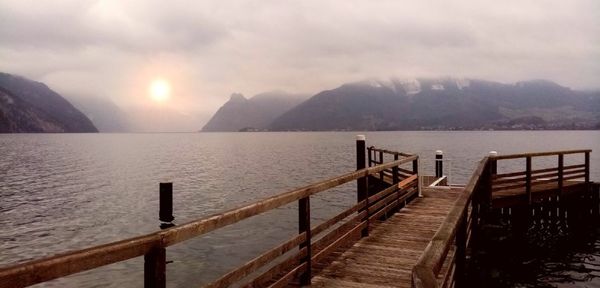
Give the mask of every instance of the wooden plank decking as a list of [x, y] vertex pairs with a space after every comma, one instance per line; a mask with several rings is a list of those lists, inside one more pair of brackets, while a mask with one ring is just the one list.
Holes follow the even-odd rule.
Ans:
[[315, 274], [312, 280], [312, 286], [317, 287], [411, 287], [411, 270], [436, 232], [447, 215], [462, 189], [455, 188], [451, 189], [427, 188], [423, 190], [424, 197], [414, 199], [406, 206], [386, 220], [373, 223], [369, 236], [361, 239], [345, 251], [337, 251], [323, 263], [319, 263], [323, 268]]
[[[521, 187], [498, 191], [492, 193], [492, 203], [494, 208], [508, 207], [522, 205], [527, 205], [528, 201], [524, 182], [516, 182], [524, 185]], [[538, 184], [534, 183], [531, 187], [531, 192], [532, 202], [538, 202], [552, 196], [556, 196], [559, 189], [559, 185], [557, 181], [553, 182]], [[562, 195], [566, 196], [579, 191], [587, 184], [581, 181], [565, 181], [562, 190]]]

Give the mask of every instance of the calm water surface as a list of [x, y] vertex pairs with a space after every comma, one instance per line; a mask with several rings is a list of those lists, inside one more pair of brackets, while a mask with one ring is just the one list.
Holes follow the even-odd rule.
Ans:
[[[313, 133], [206, 133], [172, 134], [46, 134], [0, 135], [0, 266], [152, 232], [158, 229], [158, 182], [174, 182], [174, 205], [175, 223], [181, 223], [353, 170], [355, 162], [354, 132], [317, 132]], [[512, 131], [508, 132], [366, 132], [367, 144], [420, 154], [425, 172], [432, 172], [434, 150], [442, 149], [448, 162], [445, 167], [453, 183], [466, 183], [478, 161], [492, 149], [504, 153], [588, 148], [594, 150], [591, 157], [593, 180], [600, 180], [600, 131]], [[174, 262], [167, 266], [168, 286], [173, 287], [188, 287], [207, 282], [294, 235], [297, 230], [296, 205], [290, 205], [169, 248], [167, 259]], [[52, 287], [142, 287], [143, 265], [141, 257], [68, 277], [42, 285]], [[574, 248], [572, 255], [582, 254], [587, 262], [569, 256], [573, 263], [562, 271], [584, 265], [583, 277], [574, 280], [560, 281], [550, 277], [545, 283], [562, 287], [596, 287], [600, 285], [600, 237], [594, 234], [581, 250]], [[317, 196], [311, 202], [315, 224], [351, 205], [355, 202], [354, 182]], [[540, 277], [545, 277], [543, 268]]]

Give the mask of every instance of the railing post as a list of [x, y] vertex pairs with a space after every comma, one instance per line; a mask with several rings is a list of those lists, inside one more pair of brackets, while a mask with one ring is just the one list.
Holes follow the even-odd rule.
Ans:
[[[380, 160], [379, 164], [383, 164], [384, 160], [383, 162], [383, 151], [379, 151], [379, 162]], [[384, 180], [384, 171], [381, 171], [380, 174], [380, 179], [382, 183]]]
[[435, 160], [435, 168], [436, 178], [444, 177], [443, 176], [443, 152], [442, 150], [438, 150], [436, 151]]
[[[399, 182], [399, 171], [398, 166], [394, 166], [392, 169], [392, 181], [393, 185], [397, 185]], [[400, 189], [396, 187], [397, 207], [396, 207], [398, 211], [401, 207], [400, 198], [401, 189]], [[400, 154], [396, 153], [394, 155], [394, 161], [400, 160], [399, 159], [399, 155]]]
[[[394, 166], [392, 169], [392, 180], [393, 184], [395, 184], [399, 183], [399, 171], [398, 166]], [[395, 161], [399, 160], [399, 156], [396, 152], [394, 155], [394, 161]]]
[[[422, 186], [423, 176], [422, 178], [419, 174], [419, 167], [421, 167], [420, 164], [420, 159], [418, 155], [416, 160], [417, 162], [417, 177], [418, 183], [417, 181], [418, 189], [418, 197], [423, 197], [422, 190]], [[414, 169], [414, 165], [413, 163], [413, 167]]]
[[563, 154], [559, 154], [558, 157], [558, 195], [561, 196], [562, 196], [563, 187], [564, 183], [563, 184], [564, 164], [564, 156]]
[[302, 285], [310, 285], [312, 276], [311, 269], [311, 260], [312, 256], [311, 249], [311, 235], [310, 212], [310, 200], [308, 196], [298, 200], [299, 202], [299, 233], [306, 233], [306, 240], [300, 244], [300, 249], [306, 248], [306, 257], [302, 261], [307, 264], [306, 269], [299, 277], [300, 283]]
[[495, 158], [498, 154], [498, 152], [496, 151], [491, 151], [489, 152], [490, 160], [490, 167], [492, 175], [496, 175], [497, 173], [497, 161]]
[[587, 151], [585, 153], [585, 183], [588, 184], [590, 183], [590, 153], [591, 152]]
[[[356, 151], [357, 161], [356, 159], [357, 166], [357, 170], [360, 170], [366, 168], [365, 161], [365, 135], [356, 135]], [[366, 184], [367, 184], [366, 180], [368, 176], [357, 179], [357, 203], [365, 199], [367, 195], [366, 192], [367, 191]]]
[[532, 204], [531, 181], [532, 183], [532, 167], [531, 169], [532, 164], [532, 160], [531, 156], [527, 156], [526, 159], [526, 193], [528, 204], [530, 205]]
[[[359, 203], [365, 199], [367, 203], [365, 207], [358, 212], [361, 213], [366, 209], [367, 213], [366, 219], [368, 220], [368, 187], [368, 175], [357, 179], [357, 203]], [[366, 168], [365, 161], [365, 154], [366, 146], [365, 142], [366, 140], [364, 135], [356, 135], [357, 165], [357, 170], [360, 170]], [[368, 236], [368, 224], [367, 227], [360, 232], [362, 237]], [[364, 221], [364, 219], [360, 219], [363, 221]]]
[[361, 237], [364, 237], [369, 236], [369, 226], [370, 222], [369, 207], [370, 206], [369, 199], [368, 194], [369, 196], [368, 185], [368, 176], [365, 177], [366, 187], [366, 195], [365, 199], [366, 203], [364, 209], [358, 212], [361, 213], [366, 210], [366, 213], [365, 218], [362, 219], [361, 223], [366, 220], [366, 226], [361, 232]]
[[144, 255], [144, 288], [162, 288], [166, 287], [166, 249], [162, 247], [154, 247], [151, 251]]
[[368, 147], [367, 150], [367, 155], [368, 159], [367, 162], [367, 166], [370, 167], [372, 166], [372, 147]]
[[457, 228], [456, 241], [456, 254], [455, 263], [456, 267], [455, 276], [455, 287], [464, 287], [465, 281], [464, 282], [465, 270], [466, 255], [467, 227], [467, 217], [468, 207], [464, 212], [460, 220], [459, 225]]

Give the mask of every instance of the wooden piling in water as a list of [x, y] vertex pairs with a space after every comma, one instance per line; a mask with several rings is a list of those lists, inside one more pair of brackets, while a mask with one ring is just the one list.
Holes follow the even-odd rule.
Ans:
[[159, 220], [163, 222], [171, 222], [174, 220], [173, 211], [173, 183], [170, 182], [166, 183], [159, 183]]

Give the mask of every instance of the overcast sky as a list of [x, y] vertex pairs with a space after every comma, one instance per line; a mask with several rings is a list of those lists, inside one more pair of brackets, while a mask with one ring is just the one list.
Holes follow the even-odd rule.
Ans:
[[148, 96], [148, 87], [154, 79], [163, 78], [171, 84], [172, 98], [162, 107], [197, 116], [199, 123], [192, 123], [199, 129], [232, 92], [240, 92], [247, 96], [274, 89], [282, 89], [292, 92], [313, 93], [336, 87], [343, 83], [367, 78], [451, 76], [478, 78], [507, 82], [538, 78], [548, 79], [576, 89], [600, 89], [600, 1], [547, 0], [541, 1], [301, 1], [151, 1], [145, 0], [83, 1], [55, 1], [1, 0], [0, 5], [0, 71], [22, 75], [45, 83], [58, 92], [76, 97], [85, 96], [108, 97], [126, 110], [156, 106]]

